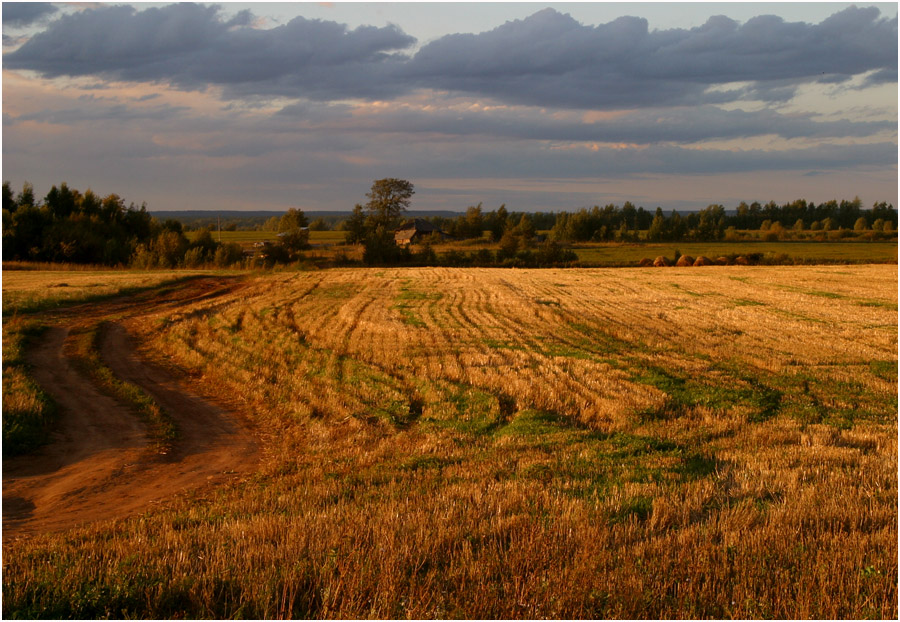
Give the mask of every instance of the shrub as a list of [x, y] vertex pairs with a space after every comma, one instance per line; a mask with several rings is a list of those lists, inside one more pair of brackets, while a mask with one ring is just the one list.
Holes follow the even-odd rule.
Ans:
[[184, 261], [185, 267], [192, 268], [196, 268], [202, 265], [205, 261], [205, 254], [203, 249], [199, 247], [189, 249], [185, 254]]
[[213, 260], [213, 262], [216, 266], [221, 268], [228, 267], [240, 261], [242, 257], [242, 250], [239, 244], [235, 243], [230, 243], [220, 246], [216, 251]]

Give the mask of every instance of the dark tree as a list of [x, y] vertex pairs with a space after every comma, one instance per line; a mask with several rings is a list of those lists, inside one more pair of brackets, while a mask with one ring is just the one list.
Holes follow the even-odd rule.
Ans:
[[413, 184], [405, 180], [394, 178], [386, 178], [375, 181], [366, 196], [369, 200], [366, 205], [369, 216], [369, 230], [373, 231], [378, 227], [383, 227], [387, 230], [391, 230], [397, 227], [403, 213], [405, 213], [411, 203], [411, 198], [414, 193], [414, 188]]
[[344, 223], [345, 237], [346, 244], [357, 244], [365, 242], [366, 232], [366, 215], [362, 205], [356, 204], [350, 218]]

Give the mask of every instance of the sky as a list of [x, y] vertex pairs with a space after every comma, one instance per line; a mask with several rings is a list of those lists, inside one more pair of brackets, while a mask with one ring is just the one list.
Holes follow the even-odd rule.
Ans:
[[2, 175], [16, 191], [29, 181], [41, 197], [55, 184], [119, 195], [153, 210], [352, 210], [376, 179], [397, 176], [416, 185], [411, 209], [462, 211], [481, 202], [488, 211], [504, 203], [509, 211], [561, 211], [628, 201], [649, 209], [697, 210], [714, 203], [733, 209], [740, 201], [861, 199], [865, 207], [884, 200], [898, 206], [897, 3], [317, 3], [126, 4], [2, 3]]

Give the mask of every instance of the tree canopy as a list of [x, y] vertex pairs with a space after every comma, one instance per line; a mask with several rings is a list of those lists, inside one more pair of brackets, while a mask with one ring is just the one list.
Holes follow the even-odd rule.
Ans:
[[413, 184], [405, 180], [394, 178], [386, 178], [373, 181], [370, 191], [365, 195], [369, 199], [366, 205], [371, 230], [381, 226], [387, 229], [392, 229], [399, 225], [402, 214], [406, 212], [411, 203], [411, 197], [415, 193]]

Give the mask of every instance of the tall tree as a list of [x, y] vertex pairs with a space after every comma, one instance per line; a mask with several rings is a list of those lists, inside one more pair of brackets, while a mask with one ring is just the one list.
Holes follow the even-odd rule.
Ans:
[[370, 200], [365, 204], [369, 214], [369, 228], [372, 232], [379, 227], [389, 230], [396, 228], [403, 213], [405, 213], [411, 203], [411, 198], [414, 193], [414, 186], [410, 181], [394, 178], [386, 178], [374, 181], [370, 190], [365, 196]]
[[279, 222], [278, 229], [279, 232], [290, 232], [308, 226], [308, 219], [303, 211], [297, 208], [290, 208], [281, 218]]

